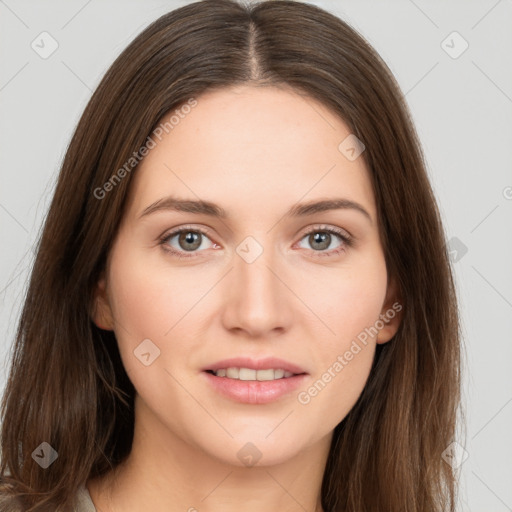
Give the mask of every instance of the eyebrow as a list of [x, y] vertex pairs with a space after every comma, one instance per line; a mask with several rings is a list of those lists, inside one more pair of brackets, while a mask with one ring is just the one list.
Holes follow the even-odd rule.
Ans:
[[[173, 196], [167, 196], [156, 201], [144, 209], [138, 218], [141, 218], [156, 212], [168, 210], [177, 211], [195, 214], [201, 214], [223, 219], [228, 218], [228, 213], [223, 208], [216, 204], [208, 201], [200, 200], [179, 199]], [[343, 198], [331, 198], [320, 200], [297, 204], [293, 206], [285, 213], [285, 217], [304, 217], [331, 210], [348, 209], [354, 210], [363, 214], [369, 221], [372, 225], [372, 218], [366, 209], [360, 204], [354, 201]]]

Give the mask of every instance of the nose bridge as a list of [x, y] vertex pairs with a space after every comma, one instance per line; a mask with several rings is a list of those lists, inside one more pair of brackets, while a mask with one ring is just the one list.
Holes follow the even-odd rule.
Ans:
[[277, 260], [279, 256], [270, 242], [270, 235], [263, 240], [263, 235], [257, 238], [249, 235], [237, 245], [233, 263], [233, 269], [230, 275], [228, 298], [226, 306], [226, 321], [230, 327], [237, 327], [254, 333], [258, 332], [262, 333], [278, 328], [285, 328], [290, 318], [289, 309], [289, 297], [285, 296], [290, 293], [278, 277], [280, 265]]
[[266, 237], [264, 241], [260, 235], [259, 240], [252, 236], [248, 236], [239, 244], [236, 250], [237, 256], [234, 263], [235, 277], [242, 285], [240, 300], [245, 297], [250, 300], [254, 309], [263, 306], [270, 311], [275, 301], [275, 296], [281, 292], [278, 288], [278, 281], [271, 269], [275, 267], [276, 259], [276, 255], [274, 250], [269, 241], [271, 237]]

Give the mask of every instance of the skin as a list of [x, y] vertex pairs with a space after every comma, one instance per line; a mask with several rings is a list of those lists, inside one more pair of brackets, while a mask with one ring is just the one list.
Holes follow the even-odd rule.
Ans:
[[[320, 496], [321, 483], [334, 428], [354, 406], [368, 378], [376, 345], [391, 340], [398, 328], [401, 316], [397, 314], [362, 348], [308, 404], [300, 404], [296, 395], [318, 380], [366, 327], [372, 326], [397, 300], [395, 283], [388, 276], [377, 225], [376, 207], [369, 174], [362, 157], [349, 161], [337, 147], [351, 132], [347, 125], [325, 106], [288, 88], [240, 86], [209, 92], [197, 98], [198, 104], [152, 149], [135, 172], [125, 214], [109, 257], [105, 276], [98, 282], [94, 320], [100, 328], [115, 330], [123, 363], [136, 390], [134, 443], [129, 458], [114, 472], [86, 483], [96, 507], [103, 512], [159, 511], [321, 511]], [[208, 385], [200, 369], [223, 358], [246, 355], [257, 359], [271, 355], [296, 363], [308, 373], [305, 385], [270, 404], [241, 404], [219, 394]], [[140, 218], [142, 210], [170, 193], [180, 198], [207, 200], [221, 205], [230, 215], [225, 219], [165, 209]], [[356, 201], [369, 212], [371, 221], [354, 209], [332, 210], [301, 218], [284, 217], [286, 211], [296, 203], [337, 197]], [[181, 227], [210, 230], [194, 253], [187, 252], [188, 244], [175, 235], [166, 245], [193, 257], [182, 259], [165, 251], [158, 241], [162, 235]], [[354, 245], [338, 255], [332, 252], [346, 243], [333, 235], [324, 247], [306, 234], [310, 227], [323, 234], [322, 227], [340, 228], [354, 237]], [[242, 259], [235, 249], [249, 235], [263, 247], [263, 252], [252, 264]], [[147, 367], [132, 352], [148, 337], [160, 350], [160, 356]], [[257, 464], [248, 468], [236, 454], [249, 441], [262, 453]]]

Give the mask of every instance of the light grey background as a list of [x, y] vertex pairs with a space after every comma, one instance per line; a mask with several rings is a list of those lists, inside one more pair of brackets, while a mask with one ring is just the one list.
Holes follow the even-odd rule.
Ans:
[[[512, 0], [451, 1], [403, 0], [398, 1], [316, 0], [315, 4], [342, 17], [363, 34], [387, 62], [406, 95], [428, 162], [430, 176], [439, 202], [453, 254], [465, 338], [464, 403], [467, 416], [467, 435], [458, 439], [468, 454], [461, 467], [460, 511], [499, 512], [512, 511], [512, 371], [512, 229]], [[91, 94], [108, 67], [135, 35], [159, 16], [190, 1], [54, 0], [50, 1], [0, 0], [0, 211], [1, 241], [0, 266], [1, 390], [5, 386], [11, 345], [33, 258], [32, 247], [50, 201], [59, 167], [75, 126]], [[31, 43], [42, 45], [39, 35], [45, 30], [59, 43], [56, 51], [44, 60], [32, 49]], [[465, 40], [469, 46], [460, 56]]]

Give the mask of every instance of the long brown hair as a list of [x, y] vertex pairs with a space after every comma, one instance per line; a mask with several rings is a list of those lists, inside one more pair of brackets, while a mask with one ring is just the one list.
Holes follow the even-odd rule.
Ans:
[[[397, 280], [404, 310], [400, 327], [392, 341], [377, 346], [373, 367], [363, 393], [349, 414], [336, 426], [322, 485], [322, 505], [326, 512], [398, 511], [417, 512], [456, 510], [456, 471], [443, 460], [442, 453], [455, 438], [460, 394], [460, 334], [457, 299], [440, 215], [428, 177], [422, 151], [404, 99], [387, 65], [357, 32], [335, 16], [310, 4], [286, 0], [277, 0], [243, 5], [231, 0], [210, 0], [189, 4], [160, 17], [134, 39], [111, 66], [88, 103], [67, 150], [41, 237], [16, 335], [10, 372], [2, 403], [1, 462], [1, 494], [13, 495], [24, 510], [62, 512], [70, 508], [80, 484], [113, 468], [129, 455], [134, 428], [133, 403], [135, 391], [124, 369], [113, 332], [101, 330], [91, 321], [94, 293], [123, 214], [125, 201], [136, 166], [126, 169], [126, 162], [145, 145], [163, 115], [212, 89], [247, 83], [263, 86], [284, 84], [321, 102], [340, 116], [366, 147], [363, 157], [370, 172], [388, 273]], [[45, 470], [33, 460], [32, 453], [45, 441], [59, 453], [57, 461]]]

